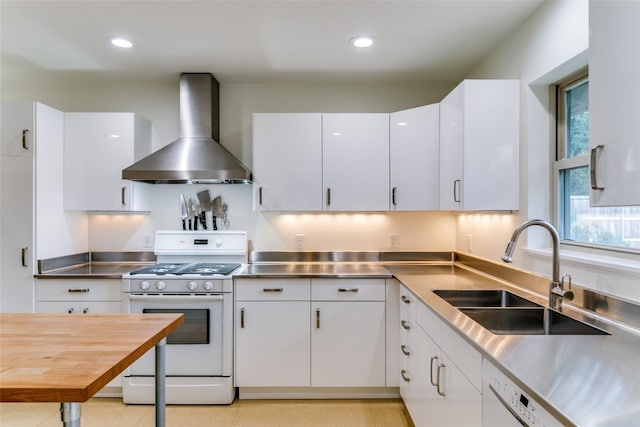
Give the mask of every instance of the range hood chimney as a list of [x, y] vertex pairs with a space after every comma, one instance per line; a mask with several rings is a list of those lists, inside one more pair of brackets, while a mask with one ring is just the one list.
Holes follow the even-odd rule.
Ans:
[[187, 183], [220, 184], [251, 183], [252, 173], [218, 142], [219, 138], [219, 84], [212, 74], [206, 73], [182, 73], [180, 77], [180, 122], [181, 134], [180, 138], [121, 171], [123, 179], [152, 183], [165, 183], [182, 184]]

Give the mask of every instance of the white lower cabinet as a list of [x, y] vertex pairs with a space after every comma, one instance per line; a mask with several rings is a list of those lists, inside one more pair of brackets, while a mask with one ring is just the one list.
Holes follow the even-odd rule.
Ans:
[[237, 386], [265, 387], [308, 386], [310, 379], [310, 325], [308, 301], [243, 301], [236, 304], [236, 349], [235, 378]]
[[312, 355], [311, 360], [312, 368], [311, 385], [319, 387], [348, 387], [385, 386], [385, 306], [384, 302], [352, 302], [343, 301], [339, 302], [312, 302]]
[[[426, 426], [443, 427], [472, 427], [481, 425], [481, 411], [482, 399], [480, 378], [481, 374], [482, 356], [444, 323], [423, 303], [417, 300], [405, 287], [401, 286], [400, 294], [406, 298], [400, 301], [401, 321], [400, 330], [402, 345], [401, 395], [414, 423], [418, 427]], [[416, 304], [415, 318], [412, 310], [407, 308], [412, 304]]]
[[44, 280], [36, 280], [35, 290], [36, 296], [36, 313], [68, 313], [72, 314], [119, 313], [123, 312], [122, 299], [122, 284], [121, 280], [102, 279], [80, 280], [48, 279]]
[[386, 383], [385, 330], [385, 279], [235, 279], [235, 382], [238, 387], [384, 387]]

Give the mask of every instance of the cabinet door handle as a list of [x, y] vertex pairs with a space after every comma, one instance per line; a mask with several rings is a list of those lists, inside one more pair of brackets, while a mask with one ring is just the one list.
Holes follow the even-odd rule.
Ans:
[[410, 350], [408, 350], [406, 345], [401, 345], [401, 349], [402, 353], [406, 356], [410, 356], [411, 354]]
[[401, 320], [401, 326], [406, 330], [412, 329], [411, 328], [410, 324], [406, 321], [405, 320]]
[[338, 291], [340, 293], [356, 293], [358, 292], [358, 288], [339, 288]]
[[28, 247], [23, 247], [21, 250], [21, 265], [24, 267], [28, 267], [27, 260], [27, 255]]
[[401, 301], [405, 303], [405, 304], [409, 304], [411, 303], [411, 299], [404, 295], [401, 296]]
[[83, 308], [82, 312], [83, 314], [87, 314], [89, 312], [89, 308]]
[[438, 395], [442, 396], [446, 396], [446, 394], [440, 389], [441, 381], [440, 375], [441, 373], [441, 369], [445, 368], [445, 365], [443, 364], [439, 364], [437, 370], [437, 383], [436, 387]]
[[22, 148], [26, 150], [30, 149], [29, 148], [27, 144], [27, 135], [29, 131], [28, 129], [23, 129], [22, 132]]
[[262, 291], [266, 293], [279, 293], [283, 292], [283, 288], [263, 288]]
[[604, 190], [604, 187], [598, 186], [597, 181], [597, 155], [598, 151], [603, 149], [605, 145], [598, 145], [591, 149], [590, 164], [590, 174], [591, 188], [594, 190]]
[[319, 329], [320, 329], [320, 309], [316, 309], [316, 328]]
[[401, 375], [403, 379], [405, 382], [409, 382], [411, 381], [410, 376], [409, 378], [406, 374], [406, 370], [401, 370]]
[[453, 192], [454, 203], [455, 202], [460, 202], [460, 188], [461, 180], [458, 179], [454, 181]]
[[392, 205], [395, 206], [397, 205], [396, 200], [397, 187], [393, 187], [392, 192]]
[[75, 311], [74, 308], [69, 308], [67, 311], [68, 314], [71, 314]]
[[432, 356], [430, 362], [430, 382], [432, 386], [436, 386], [437, 388], [437, 382], [434, 382], [433, 377], [433, 362], [438, 360], [438, 356]]
[[241, 328], [245, 328], [245, 308], [241, 308], [240, 313], [240, 326]]
[[122, 206], [126, 206], [126, 199], [125, 201], [126, 193], [126, 186], [123, 186], [121, 190], [121, 202]]
[[258, 194], [259, 201], [259, 205], [262, 205], [263, 203], [263, 187], [259, 187]]
[[68, 293], [89, 293], [91, 289], [87, 288], [69, 288], [68, 291]]
[[327, 201], [327, 206], [330, 206], [331, 202], [331, 189], [329, 188], [327, 188], [327, 195], [326, 193]]

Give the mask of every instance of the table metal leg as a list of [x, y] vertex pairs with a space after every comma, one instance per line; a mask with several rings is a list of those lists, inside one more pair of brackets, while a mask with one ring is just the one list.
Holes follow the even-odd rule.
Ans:
[[165, 360], [166, 338], [164, 338], [155, 345], [155, 393], [156, 391], [155, 400], [155, 405], [156, 427], [165, 427], [165, 404], [166, 400], [165, 395], [165, 385], [166, 381], [165, 374]]
[[64, 427], [80, 427], [80, 422], [81, 408], [80, 403], [74, 402], [70, 403], [60, 403], [61, 420]]

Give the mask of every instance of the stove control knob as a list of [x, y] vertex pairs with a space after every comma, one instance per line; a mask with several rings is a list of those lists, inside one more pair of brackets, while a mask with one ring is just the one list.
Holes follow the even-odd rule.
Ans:
[[148, 290], [150, 288], [150, 284], [149, 281], [145, 281], [147, 280], [140, 282], [139, 287], [143, 290]]
[[188, 289], [194, 291], [192, 290], [196, 290], [198, 286], [197, 282], [193, 281], [191, 281], [187, 283], [187, 285]]
[[164, 290], [166, 287], [166, 283], [163, 281], [159, 281], [155, 283], [155, 286], [157, 290]]
[[205, 290], [212, 290], [214, 286], [212, 281], [207, 281], [205, 282], [204, 282], [203, 286]]

